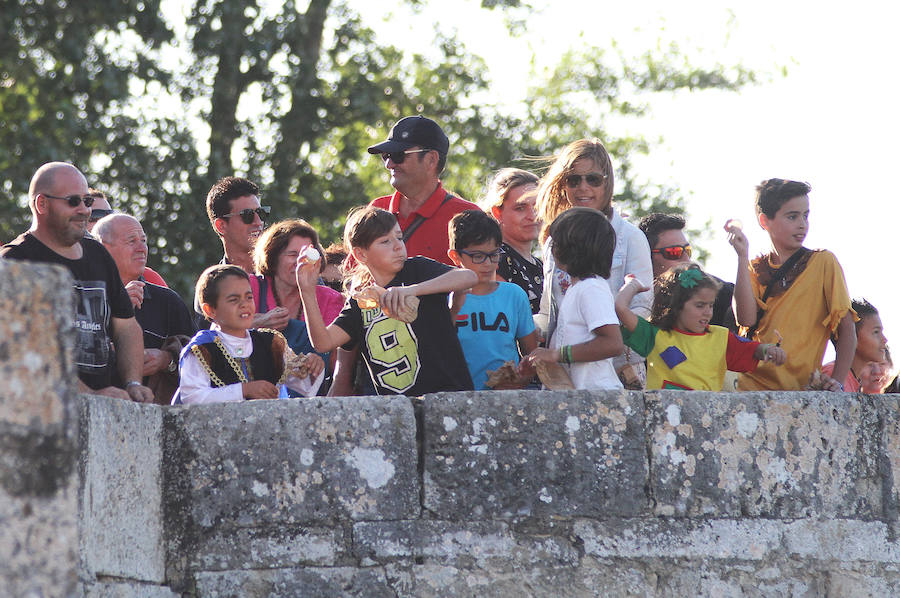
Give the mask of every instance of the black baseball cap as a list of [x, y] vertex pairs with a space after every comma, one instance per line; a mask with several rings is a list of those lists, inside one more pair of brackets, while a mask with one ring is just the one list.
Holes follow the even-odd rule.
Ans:
[[436, 122], [423, 116], [410, 116], [399, 120], [390, 130], [387, 141], [368, 147], [368, 153], [373, 154], [389, 153], [406, 150], [416, 146], [426, 149], [433, 149], [446, 156], [449, 149], [449, 140], [440, 127]]

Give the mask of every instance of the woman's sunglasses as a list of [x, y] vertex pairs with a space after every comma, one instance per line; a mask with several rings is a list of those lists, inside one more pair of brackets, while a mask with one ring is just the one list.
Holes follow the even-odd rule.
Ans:
[[271, 212], [271, 206], [261, 206], [255, 209], [249, 208], [241, 210], [238, 212], [221, 216], [221, 218], [229, 218], [233, 216], [239, 216], [245, 225], [253, 223], [256, 215], [258, 215], [261, 221], [265, 221]]
[[381, 159], [385, 162], [389, 159], [396, 164], [401, 164], [405, 161], [408, 154], [419, 153], [423, 153], [436, 150], [426, 149], [419, 149], [417, 150], [409, 150], [386, 153], [381, 153]]
[[564, 180], [567, 187], [573, 189], [578, 187], [583, 179], [592, 187], [599, 187], [603, 185], [606, 175], [595, 173], [591, 173], [586, 175], [572, 174], [567, 175]]
[[683, 255], [690, 257], [692, 252], [691, 244], [686, 244], [684, 245], [679, 245], [669, 246], [652, 249], [650, 253], [659, 254], [665, 259], [670, 260], [676, 260], [681, 259]]
[[81, 196], [76, 194], [63, 197], [44, 193], [40, 193], [48, 198], [66, 201], [70, 207], [76, 207], [83, 202], [85, 206], [89, 208], [94, 202], [95, 198], [90, 195]]

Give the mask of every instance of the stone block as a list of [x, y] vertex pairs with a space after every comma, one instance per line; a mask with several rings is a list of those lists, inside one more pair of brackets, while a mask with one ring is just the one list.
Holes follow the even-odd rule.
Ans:
[[883, 522], [877, 521], [837, 520], [796, 520], [786, 526], [784, 543], [785, 551], [794, 558], [798, 558], [849, 563], [854, 562], [900, 563], [900, 542], [896, 537], [896, 532]]
[[507, 562], [510, 567], [535, 566], [575, 566], [579, 559], [578, 550], [563, 535], [522, 533], [512, 529], [506, 523], [481, 521], [453, 522], [427, 520], [356, 523], [353, 528], [354, 552], [362, 565], [412, 559], [466, 566], [476, 564]]
[[772, 520], [701, 520], [644, 518], [640, 519], [577, 520], [574, 524], [573, 532], [583, 545], [585, 554], [600, 558], [621, 558], [638, 559], [672, 558], [705, 560], [714, 559], [722, 560], [737, 559], [748, 561], [768, 559], [781, 552], [785, 523]]
[[[179, 579], [190, 562], [231, 563], [232, 555], [247, 551], [247, 547], [236, 547], [237, 530], [264, 529], [244, 533], [259, 539], [265, 550], [251, 554], [261, 565], [279, 561], [289, 549], [311, 539], [312, 562], [329, 561], [338, 550], [335, 538], [297, 536], [293, 529], [335, 527], [354, 520], [408, 519], [419, 516], [415, 417], [410, 400], [403, 397], [361, 397], [357, 398], [266, 401], [171, 408], [166, 411], [164, 427], [164, 499], [169, 532], [170, 578]], [[251, 560], [245, 565], [252, 568], [258, 562]]]
[[440, 598], [451, 596], [476, 596], [480, 598], [492, 598], [562, 596], [569, 598], [594, 598], [600, 596], [631, 597], [654, 597], [657, 579], [653, 572], [639, 563], [617, 562], [599, 563], [586, 558], [584, 566], [568, 567], [556, 567], [543, 563], [532, 566], [509, 567], [506, 562], [500, 566], [490, 563], [483, 567], [464, 567], [428, 562], [422, 565], [404, 566], [398, 563], [385, 566], [387, 578], [399, 597]]
[[839, 393], [813, 392], [758, 393], [710, 393], [662, 391], [646, 393], [648, 436], [650, 447], [650, 478], [656, 513], [665, 516], [756, 517], [773, 518], [840, 517], [875, 518], [882, 514], [882, 478], [879, 465], [880, 427], [871, 397]]
[[884, 484], [884, 519], [896, 521], [900, 515], [900, 470], [900, 395], [894, 394], [890, 395], [882, 395], [874, 399], [875, 406], [882, 423], [882, 435], [880, 441], [880, 451]]
[[83, 593], [85, 598], [181, 598], [181, 594], [175, 592], [166, 586], [135, 582], [99, 582], [86, 585]]
[[680, 598], [687, 596], [703, 598], [820, 598], [832, 595], [827, 593], [827, 572], [805, 567], [803, 563], [776, 562], [772, 563], [718, 562], [712, 563], [692, 561], [683, 562], [661, 561], [653, 563], [644, 563], [658, 573], [653, 595], [660, 598]]
[[295, 568], [264, 570], [216, 572], [198, 572], [194, 577], [197, 598], [280, 598], [288, 596], [295, 598], [354, 598], [362, 596], [374, 598], [397, 598], [381, 568], [360, 568], [336, 567], [332, 568]]
[[71, 275], [63, 267], [0, 259], [0, 381], [0, 423], [27, 427], [33, 426], [44, 427], [65, 424], [70, 413], [65, 408], [76, 388], [76, 372], [72, 356], [75, 342], [74, 317], [74, 292], [60, 292], [73, 286]]
[[78, 463], [79, 441], [77, 429], [76, 378], [72, 356], [75, 334], [72, 324], [74, 311], [73, 293], [65, 290], [72, 288], [72, 279], [63, 268], [0, 259], [0, 426], [0, 594], [12, 596], [69, 596], [77, 593], [79, 569], [78, 542]]
[[105, 576], [160, 583], [165, 580], [165, 560], [161, 497], [161, 459], [162, 407], [103, 397], [84, 397], [81, 403], [81, 426], [84, 447], [82, 468], [83, 474], [81, 507], [83, 564], [89, 576]]
[[334, 566], [346, 552], [349, 541], [345, 539], [342, 527], [327, 527], [312, 528], [300, 526], [261, 528], [233, 528], [229, 526], [221, 526], [196, 539], [196, 551], [189, 556], [191, 569], [211, 571], [252, 568], [274, 568], [304, 566]]
[[571, 391], [559, 392], [494, 391], [427, 395], [422, 402], [424, 437], [424, 507], [442, 519], [572, 516], [633, 516], [648, 510], [647, 463], [643, 432], [643, 405], [640, 393]]

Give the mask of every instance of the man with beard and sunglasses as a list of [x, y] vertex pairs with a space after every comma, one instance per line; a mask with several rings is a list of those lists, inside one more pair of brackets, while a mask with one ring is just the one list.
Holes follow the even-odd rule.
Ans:
[[[131, 302], [121, 280], [116, 264], [107, 250], [97, 241], [85, 235], [93, 201], [84, 175], [73, 165], [61, 161], [42, 165], [33, 176], [29, 189], [29, 203], [33, 218], [31, 229], [1, 248], [0, 255], [5, 258], [56, 264], [66, 267], [74, 276], [75, 304], [74, 324], [76, 329], [75, 361], [79, 378], [79, 391], [147, 403], [153, 400], [152, 391], [141, 384], [143, 365], [143, 347], [142, 330], [135, 317]], [[112, 386], [114, 366], [117, 370], [124, 388]]]
[[[260, 191], [256, 184], [245, 178], [230, 176], [218, 180], [211, 188], [207, 195], [206, 204], [207, 213], [214, 231], [220, 238], [223, 246], [224, 254], [219, 263], [237, 265], [250, 274], [254, 274], [253, 251], [256, 241], [265, 227], [265, 222], [271, 211], [270, 206], [261, 206], [259, 197]], [[276, 307], [263, 314], [255, 314], [254, 319], [254, 328], [264, 327], [282, 330], [288, 325], [289, 314], [284, 308]], [[208, 327], [208, 321], [203, 317], [199, 305], [194, 305], [195, 310], [200, 316], [197, 323], [199, 328]]]
[[387, 140], [368, 148], [368, 153], [380, 156], [390, 176], [390, 183], [396, 191], [392, 195], [376, 198], [370, 205], [387, 210], [395, 214], [402, 230], [409, 257], [421, 255], [452, 266], [452, 262], [448, 256], [449, 242], [448, 225], [453, 216], [466, 210], [479, 210], [477, 205], [460, 198], [444, 188], [439, 177], [445, 167], [450, 141], [436, 122], [423, 116], [410, 116], [399, 120], [390, 130]]
[[[681, 215], [660, 213], [651, 213], [643, 217], [638, 226], [644, 233], [651, 248], [651, 258], [654, 279], [676, 265], [691, 261], [692, 248], [683, 231], [686, 225], [685, 219]], [[716, 298], [710, 324], [723, 326], [738, 335], [738, 330], [732, 307], [734, 284], [712, 277], [722, 283]]]

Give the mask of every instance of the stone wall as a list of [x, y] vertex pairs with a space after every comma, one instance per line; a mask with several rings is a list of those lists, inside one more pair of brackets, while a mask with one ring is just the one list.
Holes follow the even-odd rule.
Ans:
[[900, 541], [896, 538], [900, 447], [899, 398], [827, 393], [537, 392], [444, 393], [418, 399], [378, 397], [251, 402], [240, 404], [169, 408], [75, 394], [70, 353], [72, 339], [66, 276], [49, 267], [33, 271], [0, 260], [0, 372], [4, 373], [0, 406], [0, 595], [130, 598], [316, 596], [900, 596]]

